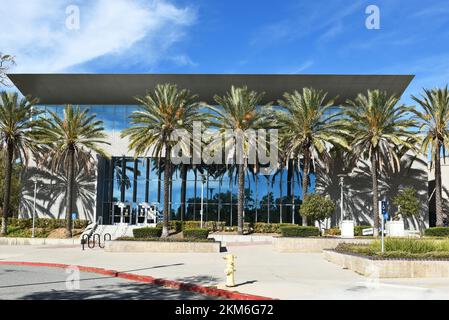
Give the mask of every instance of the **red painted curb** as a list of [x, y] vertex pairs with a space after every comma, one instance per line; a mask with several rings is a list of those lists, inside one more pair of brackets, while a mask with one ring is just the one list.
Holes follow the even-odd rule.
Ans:
[[160, 286], [186, 291], [235, 300], [273, 300], [273, 298], [266, 297], [242, 293], [220, 289], [194, 284], [171, 280], [156, 278], [149, 276], [140, 275], [99, 268], [64, 264], [54, 263], [33, 262], [11, 261], [0, 261], [0, 265], [19, 265], [41, 267], [63, 268], [76, 267], [81, 271], [100, 274], [109, 276], [116, 277], [138, 282], [149, 283]]

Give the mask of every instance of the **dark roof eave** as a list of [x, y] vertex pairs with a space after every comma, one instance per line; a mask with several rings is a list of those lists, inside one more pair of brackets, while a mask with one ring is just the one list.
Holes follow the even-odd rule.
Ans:
[[9, 78], [24, 95], [30, 95], [39, 98], [41, 104], [135, 104], [135, 96], [144, 95], [147, 90], [152, 90], [158, 83], [175, 83], [181, 88], [186, 88], [199, 95], [201, 100], [208, 103], [214, 103], [213, 96], [217, 94], [222, 95], [233, 85], [238, 86], [247, 85], [250, 89], [265, 93], [263, 104], [282, 98], [283, 93], [301, 89], [305, 87], [312, 87], [326, 91], [330, 99], [339, 96], [335, 104], [340, 104], [346, 100], [354, 98], [359, 92], [364, 92], [369, 89], [379, 89], [401, 96], [415, 75], [347, 75], [317, 74], [313, 75], [303, 74], [299, 75], [269, 74], [8, 74]]

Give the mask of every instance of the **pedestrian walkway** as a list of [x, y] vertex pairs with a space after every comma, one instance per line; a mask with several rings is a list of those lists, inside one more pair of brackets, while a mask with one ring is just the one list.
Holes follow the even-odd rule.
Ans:
[[324, 260], [320, 254], [286, 253], [274, 252], [271, 245], [262, 243], [251, 245], [227, 245], [228, 252], [214, 253], [118, 253], [106, 252], [100, 249], [90, 249], [82, 251], [79, 246], [0, 246], [0, 260], [60, 263], [96, 267], [197, 284], [222, 287], [225, 280], [225, 265], [224, 254], [231, 253], [236, 255], [236, 277], [237, 287], [232, 289], [244, 293], [282, 299], [449, 299], [449, 279], [395, 279], [378, 281], [374, 279], [368, 279], [349, 270], [344, 270], [333, 264]]

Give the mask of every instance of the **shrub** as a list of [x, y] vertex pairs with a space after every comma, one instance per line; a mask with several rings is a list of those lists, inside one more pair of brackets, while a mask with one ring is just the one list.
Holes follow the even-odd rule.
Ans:
[[191, 228], [193, 229], [184, 229], [183, 233], [183, 237], [186, 238], [202, 239], [206, 239], [208, 238], [209, 230], [207, 229], [195, 228]]
[[280, 227], [280, 229], [282, 237], [310, 237], [319, 236], [320, 232], [319, 228], [311, 226], [282, 226], [284, 227]]
[[145, 228], [141, 228], [133, 229], [133, 236], [136, 238], [145, 238], [160, 237], [162, 233], [162, 228], [158, 227], [143, 227]]
[[[177, 233], [182, 231], [182, 222], [177, 220], [172, 220], [168, 221], [168, 226], [169, 230], [172, 230], [176, 232]], [[163, 222], [158, 222], [156, 226], [162, 228], [163, 226]]]
[[337, 227], [332, 227], [334, 228], [326, 229], [325, 228], [324, 234], [327, 235], [332, 236], [336, 236], [341, 235], [341, 230]]
[[334, 202], [328, 197], [322, 195], [316, 194], [311, 194], [306, 196], [300, 208], [300, 215], [307, 217], [320, 222], [331, 216], [335, 211], [336, 207]]
[[[60, 228], [65, 228], [66, 224], [65, 219], [38, 218], [35, 218], [35, 228], [41, 228], [45, 229], [52, 230]], [[9, 218], [8, 220], [9, 224], [7, 225], [18, 227], [22, 229], [27, 229], [32, 228], [32, 218], [24, 218], [26, 219], [18, 218]], [[77, 220], [73, 220], [75, 230], [76, 229], [84, 229], [90, 222], [86, 220], [81, 220], [75, 219]]]
[[425, 236], [444, 237], [449, 237], [449, 227], [433, 227], [425, 230], [424, 235], [425, 233]]
[[[420, 253], [426, 253], [436, 251], [449, 251], [449, 241], [445, 240], [442, 241], [438, 240], [423, 240], [410, 238], [406, 239], [394, 238], [386, 238], [384, 242], [386, 252], [391, 251], [395, 251], [406, 252], [415, 254]], [[376, 240], [371, 243], [371, 247], [376, 251], [381, 251], [381, 240]]]
[[120, 241], [144, 241], [165, 242], [215, 242], [215, 240], [211, 238], [206, 239], [192, 238], [142, 238], [124, 237], [120, 237], [115, 240]]
[[[203, 222], [203, 227], [206, 228], [211, 232], [222, 231], [225, 229], [225, 224], [227, 224], [223, 221], [205, 221], [207, 222]], [[184, 221], [183, 224], [182, 228], [184, 229], [201, 228], [201, 222], [199, 221]]]
[[281, 224], [277, 223], [267, 223], [259, 222], [254, 224], [253, 231], [255, 233], [281, 233], [280, 228], [280, 227], [287, 226], [294, 226], [294, 224], [285, 223]]
[[408, 187], [398, 192], [397, 196], [393, 200], [393, 204], [399, 208], [398, 213], [405, 217], [409, 217], [418, 216], [420, 209], [420, 203], [417, 197], [417, 192], [414, 188]]
[[363, 236], [363, 231], [364, 229], [373, 228], [370, 226], [366, 225], [363, 225], [359, 226], [354, 226], [354, 235], [357, 236]]
[[88, 226], [89, 222], [88, 220], [80, 220], [76, 219], [75, 221], [74, 219], [74, 228], [77, 229], [84, 229]]
[[381, 241], [379, 240], [373, 241], [371, 244], [359, 245], [344, 243], [338, 245], [336, 251], [344, 253], [355, 253], [363, 255], [387, 258], [417, 258], [421, 259], [438, 258], [449, 258], [449, 240], [425, 240], [415, 239], [385, 238], [385, 252], [381, 254]]

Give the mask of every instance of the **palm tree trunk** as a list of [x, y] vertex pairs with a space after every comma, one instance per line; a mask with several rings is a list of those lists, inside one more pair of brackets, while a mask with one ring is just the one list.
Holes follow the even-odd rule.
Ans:
[[[308, 148], [306, 148], [303, 153], [303, 159], [304, 163], [303, 167], [302, 184], [302, 196], [303, 202], [308, 192], [309, 177], [310, 163], [310, 156]], [[307, 226], [307, 218], [304, 216], [302, 216], [302, 224], [303, 226]]]
[[377, 153], [373, 151], [371, 158], [371, 166], [372, 182], [372, 186], [373, 198], [372, 196], [373, 204], [373, 216], [374, 228], [373, 235], [374, 237], [378, 237], [379, 233], [379, 210], [378, 203], [379, 199], [378, 192], [378, 185], [377, 158]]
[[441, 170], [441, 156], [440, 151], [441, 147], [439, 141], [437, 141], [437, 146], [435, 156], [435, 189], [436, 211], [436, 226], [439, 227], [444, 226], [443, 215], [442, 191]]
[[168, 224], [169, 218], [169, 194], [171, 174], [171, 163], [170, 156], [171, 150], [170, 146], [167, 146], [166, 151], [165, 159], [164, 178], [164, 203], [163, 220], [163, 224], [162, 237], [168, 237], [169, 235], [169, 228]]
[[66, 237], [72, 238], [72, 219], [73, 205], [73, 201], [74, 193], [73, 195], [74, 175], [75, 170], [74, 165], [74, 150], [72, 147], [69, 151], [68, 160], [69, 161], [68, 166], [67, 187], [66, 210]]
[[12, 170], [13, 162], [14, 146], [10, 143], [7, 147], [6, 151], [5, 164], [5, 184], [4, 195], [2, 221], [2, 227], [0, 233], [3, 236], [7, 234], [7, 218], [8, 220], [10, 206], [11, 190]]
[[186, 205], [186, 185], [187, 171], [187, 167], [185, 164], [181, 164], [181, 177], [182, 181], [181, 186], [181, 200], [180, 219], [182, 221], [184, 221]]
[[244, 199], [244, 195], [245, 175], [245, 171], [244, 173], [245, 165], [243, 164], [239, 164], [238, 167], [238, 234], [241, 235], [243, 234], [243, 217]]

